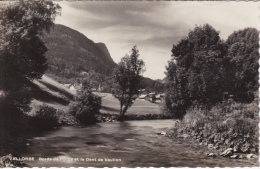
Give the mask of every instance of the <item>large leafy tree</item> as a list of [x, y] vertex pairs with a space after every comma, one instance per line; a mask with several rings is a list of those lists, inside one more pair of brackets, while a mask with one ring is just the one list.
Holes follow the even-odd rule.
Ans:
[[54, 19], [60, 12], [60, 7], [52, 2], [43, 0], [33, 1], [35, 0], [19, 0], [21, 1], [9, 2], [2, 2], [0, 8], [0, 77], [0, 139], [3, 138], [8, 140], [8, 136], [14, 140], [15, 137], [23, 134], [26, 130], [26, 126], [27, 126], [22, 113], [30, 110], [29, 104], [31, 100], [31, 96], [30, 85], [32, 80], [40, 78], [47, 68], [45, 53], [47, 49], [40, 37], [44, 30], [48, 32], [54, 23]]
[[255, 96], [254, 95], [258, 88], [258, 72], [259, 64], [258, 66], [259, 54], [258, 52], [259, 48], [259, 35], [258, 31], [254, 28], [245, 28], [245, 29], [233, 32], [227, 39], [226, 42], [229, 48], [228, 52], [229, 66], [228, 64], [229, 78], [229, 85], [233, 87], [230, 88], [235, 100], [245, 102], [249, 102], [253, 100]]
[[114, 70], [113, 72], [115, 83], [113, 94], [113, 96], [119, 100], [120, 104], [120, 114], [119, 119], [123, 119], [123, 117], [129, 107], [131, 107], [135, 98], [135, 95], [139, 94], [138, 93], [139, 85], [141, 80], [141, 76], [142, 74], [145, 70], [145, 65], [143, 61], [144, 60], [139, 59], [139, 52], [136, 46], [134, 46], [131, 51], [130, 55], [126, 54], [121, 60], [118, 65]]
[[0, 22], [1, 26], [0, 33], [0, 90], [4, 93], [5, 103], [16, 106], [19, 110], [26, 111], [29, 109], [28, 104], [30, 101], [29, 82], [35, 79], [39, 79], [47, 69], [47, 65], [45, 53], [48, 50], [40, 37], [44, 31], [48, 32], [53, 25], [55, 17], [60, 13], [60, 6], [50, 1], [40, 0], [36, 1], [32, 0], [21, 0], [17, 2], [3, 3], [2, 2], [0, 12]]
[[172, 60], [169, 62], [166, 73], [167, 77], [167, 81], [166, 105], [171, 112], [174, 112], [177, 117], [182, 117], [184, 114], [186, 109], [192, 104], [198, 104], [206, 107], [221, 100], [226, 87], [225, 74], [225, 67], [227, 48], [224, 42], [220, 39], [219, 34], [213, 27], [208, 24], [201, 26], [197, 26], [192, 30], [189, 33], [187, 37], [180, 40], [177, 45], [173, 45], [172, 52]]

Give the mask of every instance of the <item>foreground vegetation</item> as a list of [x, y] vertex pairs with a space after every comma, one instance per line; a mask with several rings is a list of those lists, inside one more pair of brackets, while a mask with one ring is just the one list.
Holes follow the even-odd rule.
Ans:
[[204, 110], [197, 107], [190, 108], [187, 112], [182, 121], [176, 127], [176, 133], [183, 135], [183, 134], [187, 134], [194, 139], [199, 143], [208, 147], [209, 150], [218, 150], [222, 152], [230, 148], [230, 153], [226, 154], [223, 154], [223, 156], [234, 158], [239, 158], [239, 153], [246, 154], [254, 153], [252, 154], [258, 154], [259, 148], [259, 141], [258, 139], [259, 135], [258, 122], [259, 124], [258, 107], [258, 101], [256, 100], [250, 104], [236, 103], [225, 103], [219, 104], [215, 106], [209, 111]]
[[258, 43], [259, 39], [257, 30], [253, 28], [246, 28], [242, 30], [235, 31], [228, 37], [226, 41], [220, 39], [219, 32], [214, 29], [211, 25], [206, 24], [201, 26], [197, 26], [189, 32], [187, 37], [181, 39], [178, 43], [173, 45], [172, 52], [172, 59], [168, 65], [166, 75], [166, 94], [164, 110], [170, 113], [176, 118], [181, 119], [180, 123], [177, 125], [176, 132], [193, 138], [210, 149], [227, 150], [221, 154], [232, 158], [239, 158], [233, 153], [258, 153], [258, 124], [259, 120], [258, 113], [258, 71], [259, 66], [258, 63], [259, 56], [258, 51], [259, 46]]

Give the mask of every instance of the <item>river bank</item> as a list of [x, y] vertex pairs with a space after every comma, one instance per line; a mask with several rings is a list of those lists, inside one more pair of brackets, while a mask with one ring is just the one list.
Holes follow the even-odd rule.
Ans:
[[180, 137], [189, 138], [195, 141], [198, 145], [205, 146], [207, 150], [207, 156], [211, 157], [220, 156], [232, 159], [259, 159], [259, 142], [258, 138], [259, 134], [258, 124], [259, 120], [258, 115], [258, 103], [259, 102], [255, 101], [249, 104], [235, 103], [227, 103], [221, 104], [214, 106], [211, 110], [207, 111], [202, 109], [194, 108], [189, 109], [187, 113], [179, 123], [177, 123], [173, 133], [175, 133], [176, 137]]

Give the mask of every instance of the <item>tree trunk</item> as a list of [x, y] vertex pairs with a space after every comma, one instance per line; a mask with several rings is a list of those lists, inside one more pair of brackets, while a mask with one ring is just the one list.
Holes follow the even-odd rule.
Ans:
[[126, 112], [126, 111], [128, 108], [128, 106], [125, 106], [124, 109], [122, 104], [120, 111], [120, 114], [118, 118], [118, 121], [124, 121], [124, 116]]
[[128, 106], [125, 106], [122, 113], [122, 115], [123, 117], [125, 113], [128, 108]]
[[122, 110], [123, 106], [123, 104], [124, 103], [120, 102], [120, 115], [118, 116], [121, 116], [123, 109]]

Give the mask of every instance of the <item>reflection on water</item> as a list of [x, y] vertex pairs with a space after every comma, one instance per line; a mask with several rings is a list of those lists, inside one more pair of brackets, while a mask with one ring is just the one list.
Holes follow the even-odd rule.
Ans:
[[[175, 138], [172, 139], [164, 136], [159, 136], [154, 133], [170, 129], [173, 126], [174, 120], [144, 120], [142, 121], [133, 121], [109, 123], [101, 123], [86, 127], [64, 127], [51, 132], [47, 132], [37, 137], [31, 139], [31, 145], [25, 155], [35, 157], [36, 161], [28, 163], [29, 166], [63, 166], [67, 167], [71, 166], [94, 167], [102, 167], [107, 166], [111, 167], [115, 166], [119, 167], [123, 166], [128, 167], [159, 167], [182, 166], [188, 166], [192, 167], [199, 166], [207, 166], [211, 167], [216, 166], [247, 166], [258, 165], [254, 162], [245, 160], [232, 160], [220, 157], [214, 159], [210, 159], [205, 156], [205, 154], [199, 151], [195, 152], [194, 149], [194, 144], [188, 141], [179, 140]], [[53, 159], [61, 157], [69, 159], [76, 159], [73, 161], [57, 161], [45, 162], [37, 160], [39, 157], [44, 158], [51, 158]], [[79, 161], [79, 158], [83, 158], [85, 161]], [[102, 161], [97, 161], [101, 159]]]

